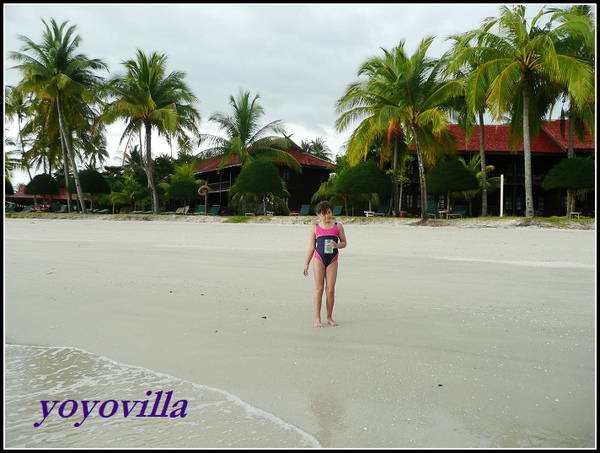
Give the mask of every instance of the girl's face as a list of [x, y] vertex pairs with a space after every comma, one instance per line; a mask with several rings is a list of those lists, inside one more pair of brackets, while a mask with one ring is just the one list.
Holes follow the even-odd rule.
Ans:
[[332, 210], [330, 209], [326, 209], [328, 210], [324, 213], [318, 213], [318, 216], [320, 220], [326, 223], [328, 223], [331, 221], [332, 217]]

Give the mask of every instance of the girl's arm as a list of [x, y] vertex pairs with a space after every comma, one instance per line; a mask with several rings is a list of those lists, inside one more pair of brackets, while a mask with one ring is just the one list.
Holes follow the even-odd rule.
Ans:
[[308, 270], [310, 262], [314, 254], [316, 241], [316, 227], [314, 224], [311, 228], [309, 246], [307, 255], [304, 268], [304, 276], [308, 276]]
[[338, 223], [338, 234], [340, 238], [340, 242], [336, 244], [337, 243], [332, 244], [334, 248], [341, 249], [346, 247], [347, 245], [347, 241], [346, 237], [345, 232], [342, 225]]

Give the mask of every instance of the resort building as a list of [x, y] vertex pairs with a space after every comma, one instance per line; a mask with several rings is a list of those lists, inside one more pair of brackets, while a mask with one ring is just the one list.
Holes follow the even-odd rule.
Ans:
[[[566, 212], [567, 195], [565, 190], [544, 191], [540, 185], [550, 169], [561, 160], [567, 158], [568, 134], [562, 135], [559, 119], [546, 124], [537, 137], [531, 139], [534, 210], [536, 216], [564, 216]], [[516, 152], [510, 150], [509, 143], [509, 125], [489, 125], [484, 128], [484, 140], [486, 164], [494, 166], [494, 171], [487, 177], [499, 177], [504, 174], [504, 215], [524, 216], [525, 212], [524, 161], [522, 142]], [[406, 176], [410, 179], [408, 183], [403, 185], [403, 192], [401, 210], [419, 216], [420, 212], [420, 189], [416, 154], [415, 159], [407, 164]], [[474, 155], [479, 155], [480, 132], [477, 126], [467, 144], [464, 133], [457, 125], [451, 125], [451, 130], [457, 140], [457, 153], [468, 163]], [[574, 149], [576, 157], [595, 156], [595, 141], [589, 133], [585, 141], [574, 138]], [[591, 193], [584, 201], [576, 200], [576, 210], [585, 215], [595, 216], [595, 194]], [[500, 215], [500, 189], [488, 194], [488, 215]], [[469, 216], [481, 216], [481, 196], [476, 196], [471, 202]], [[440, 209], [446, 209], [447, 195], [429, 196], [428, 203], [436, 203]], [[463, 199], [455, 204], [466, 204]], [[568, 120], [564, 130], [568, 132]]]
[[[327, 168], [332, 163], [314, 156], [306, 152], [287, 137], [291, 144], [290, 148], [277, 148], [286, 152], [295, 158], [303, 169], [301, 174], [283, 165], [278, 165], [280, 175], [285, 183], [290, 196], [285, 200], [291, 212], [300, 211], [302, 205], [311, 204], [311, 199], [322, 183], [328, 180], [330, 172]], [[234, 157], [225, 163], [219, 172], [222, 156], [216, 156], [202, 161], [196, 170], [195, 177], [206, 181], [206, 185], [211, 189], [208, 198], [208, 205], [221, 205], [221, 214], [235, 214], [229, 207], [228, 191], [234, 183], [241, 170], [241, 166], [238, 157]]]

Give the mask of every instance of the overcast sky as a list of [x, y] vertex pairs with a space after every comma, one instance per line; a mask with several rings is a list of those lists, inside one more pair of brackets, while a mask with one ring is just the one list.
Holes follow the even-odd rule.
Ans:
[[[21, 50], [22, 43], [16, 36], [23, 35], [39, 43], [45, 28], [41, 20], [69, 21], [69, 25], [75, 25], [82, 40], [80, 51], [90, 58], [101, 58], [111, 71], [98, 74], [106, 77], [123, 72], [122, 61], [133, 58], [137, 48], [147, 53], [155, 51], [168, 55], [167, 71], [181, 71], [187, 73], [186, 82], [200, 101], [197, 107], [203, 117], [199, 128], [202, 133], [219, 134], [214, 124], [207, 120], [216, 111], [230, 113], [229, 98], [241, 89], [260, 94], [260, 102], [265, 111], [262, 124], [275, 120], [283, 120], [288, 134], [298, 145], [303, 140], [323, 138], [335, 156], [352, 131], [339, 134], [334, 131], [335, 103], [344, 93], [348, 84], [356, 80], [358, 67], [367, 59], [381, 54], [381, 48], [391, 49], [404, 39], [408, 54], [413, 55], [424, 36], [437, 36], [430, 50], [430, 56], [439, 57], [450, 47], [445, 38], [450, 35], [478, 28], [485, 17], [497, 16], [499, 4], [352, 4], [40, 4], [4, 4], [5, 85], [17, 85], [21, 77], [19, 71], [8, 69], [17, 63], [6, 59], [7, 52]], [[119, 145], [124, 124], [118, 123], [108, 128], [109, 165], [120, 164], [115, 154], [125, 148], [125, 142]], [[153, 139], [153, 156], [172, 152], [166, 143]], [[544, 5], [534, 4], [527, 7], [527, 16], [533, 18]], [[26, 176], [15, 172], [13, 183], [29, 181]]]

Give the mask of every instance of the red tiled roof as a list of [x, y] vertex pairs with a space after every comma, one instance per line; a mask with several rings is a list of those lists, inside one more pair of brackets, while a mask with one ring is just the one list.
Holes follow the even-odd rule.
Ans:
[[[540, 153], [561, 154], [566, 152], [567, 139], [561, 140], [559, 129], [560, 131], [559, 120], [547, 123], [537, 137], [531, 139], [531, 151], [535, 153]], [[510, 152], [509, 141], [509, 125], [487, 125], [485, 128], [485, 142], [484, 144], [486, 151], [506, 152]], [[458, 151], [479, 151], [479, 127], [475, 127], [467, 145], [465, 134], [457, 125], [450, 125], [450, 129], [456, 138]], [[575, 149], [586, 149], [584, 150], [596, 149], [591, 134], [585, 144], [576, 139], [574, 145]], [[517, 151], [523, 151], [523, 142], [517, 147]]]
[[[305, 152], [293, 142], [290, 149], [281, 149], [284, 151], [294, 157], [298, 162], [302, 166], [318, 167], [325, 168], [331, 164], [331, 163]], [[215, 170], [219, 168], [221, 162], [222, 156], [216, 156], [214, 157], [203, 160], [196, 169], [196, 173], [200, 173]], [[239, 157], [234, 156], [224, 164], [223, 168], [239, 165]]]
[[[565, 134], [564, 139], [561, 135], [560, 130], [560, 120], [555, 120], [547, 123], [542, 127], [546, 132], [566, 150], [568, 147], [568, 135], [569, 121], [565, 120]], [[575, 135], [574, 140], [574, 148], [576, 149], [595, 150], [595, 141], [588, 128], [586, 126], [587, 132], [586, 139], [582, 142]]]
[[[12, 195], [8, 195], [4, 198], [10, 201], [15, 200], [29, 200], [33, 203], [34, 195], [25, 194], [24, 191], [26, 185], [20, 185], [17, 192]], [[59, 187], [59, 195], [52, 195], [52, 199], [54, 202], [58, 202], [62, 201], [66, 202], [67, 198], [67, 190], [63, 187]], [[76, 200], [76, 195], [72, 195], [72, 200]], [[41, 195], [37, 195], [37, 197], [44, 197]], [[87, 200], [90, 199], [87, 197], [83, 197]]]

